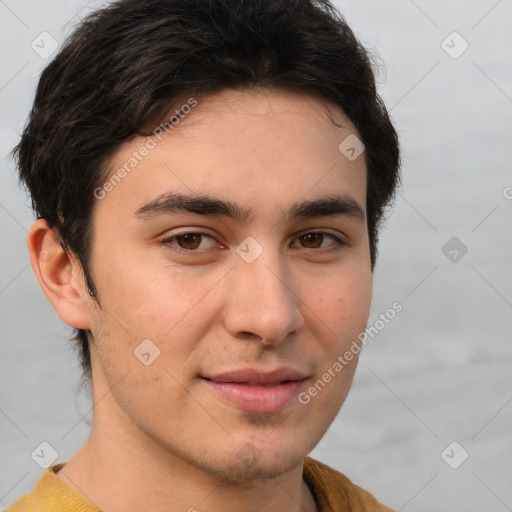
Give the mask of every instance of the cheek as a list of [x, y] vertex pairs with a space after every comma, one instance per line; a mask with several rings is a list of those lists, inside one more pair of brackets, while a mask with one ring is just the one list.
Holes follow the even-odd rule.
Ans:
[[224, 272], [220, 269], [213, 269], [206, 273], [197, 268], [174, 265], [151, 265], [149, 261], [145, 264], [124, 263], [129, 272], [120, 271], [113, 276], [106, 276], [102, 302], [106, 310], [112, 312], [116, 319], [135, 337], [143, 339], [154, 337], [162, 342], [174, 333], [189, 329], [196, 330], [209, 321], [215, 312], [215, 303], [212, 299], [216, 293]]
[[334, 273], [320, 280], [305, 281], [307, 292], [305, 302], [311, 318], [311, 323], [323, 331], [323, 336], [318, 332], [317, 340], [328, 340], [328, 344], [336, 348], [352, 341], [366, 326], [369, 314], [371, 301], [371, 274], [367, 272], [356, 272], [344, 271], [342, 272]]

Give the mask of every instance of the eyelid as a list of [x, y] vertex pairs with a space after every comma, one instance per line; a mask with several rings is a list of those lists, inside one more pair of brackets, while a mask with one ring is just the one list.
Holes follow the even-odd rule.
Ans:
[[[326, 235], [333, 239], [334, 239], [335, 243], [331, 245], [336, 245], [338, 250], [347, 245], [348, 245], [343, 236], [338, 233], [334, 233], [330, 231], [323, 229], [310, 229], [299, 233], [294, 236], [293, 240], [296, 240], [302, 236], [312, 233]], [[301, 247], [302, 249], [309, 250], [320, 253], [334, 252], [336, 249], [329, 248], [311, 249], [305, 247]]]
[[171, 250], [177, 253], [189, 255], [196, 256], [203, 255], [205, 251], [208, 251], [208, 249], [198, 250], [190, 250], [184, 249], [178, 246], [170, 243], [178, 237], [183, 236], [189, 234], [193, 234], [209, 238], [213, 240], [216, 240], [214, 236], [206, 232], [196, 229], [191, 228], [181, 231], [173, 232], [167, 235], [159, 241], [159, 244], [163, 246], [168, 246], [175, 245]]
[[344, 234], [338, 231], [334, 231], [326, 229], [318, 228], [311, 228], [297, 233], [294, 237], [295, 238], [311, 233], [317, 233], [331, 236], [332, 237], [340, 239], [340, 241], [344, 241], [346, 237]]
[[[308, 229], [294, 235], [292, 241], [296, 240], [301, 237], [310, 233], [326, 235], [332, 238], [336, 242], [327, 248], [310, 248], [297, 246], [301, 249], [308, 251], [312, 251], [316, 253], [329, 253], [338, 251], [348, 244], [344, 239], [344, 237], [324, 229]], [[189, 228], [190, 229], [171, 233], [159, 241], [159, 244], [165, 246], [170, 246], [172, 241], [176, 238], [188, 234], [193, 234], [216, 240], [214, 236], [206, 232], [197, 229]], [[184, 249], [176, 245], [171, 250], [177, 253], [188, 255], [197, 256], [203, 255], [210, 250], [206, 249], [201, 250], [197, 249]], [[226, 247], [221, 244], [222, 249]]]

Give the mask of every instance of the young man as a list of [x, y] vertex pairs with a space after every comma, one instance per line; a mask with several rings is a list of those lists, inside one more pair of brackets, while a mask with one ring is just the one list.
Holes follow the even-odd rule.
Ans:
[[42, 74], [30, 119], [16, 150], [21, 178], [29, 189], [38, 218], [27, 235], [31, 261], [40, 285], [62, 321], [74, 328], [85, 374], [93, 379], [94, 417], [89, 441], [70, 459], [47, 468], [31, 494], [22, 497], [7, 511], [211, 511], [390, 511], [371, 495], [334, 470], [307, 457], [336, 416], [350, 388], [370, 307], [372, 276], [377, 250], [377, 227], [398, 181], [399, 155], [397, 135], [377, 94], [370, 59], [340, 15], [324, 0], [127, 0], [112, 4], [84, 21]]

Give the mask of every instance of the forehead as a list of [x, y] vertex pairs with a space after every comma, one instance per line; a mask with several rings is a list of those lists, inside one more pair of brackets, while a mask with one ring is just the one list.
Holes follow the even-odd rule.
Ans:
[[227, 199], [235, 198], [249, 209], [260, 207], [269, 212], [276, 207], [283, 209], [284, 203], [296, 204], [299, 199], [310, 199], [332, 193], [349, 194], [364, 207], [366, 188], [366, 167], [363, 155], [351, 162], [337, 149], [341, 142], [358, 131], [339, 108], [313, 96], [294, 92], [253, 90], [240, 91], [227, 90], [198, 100], [193, 108], [173, 110], [168, 117], [175, 116], [173, 125], [165, 131], [159, 129], [158, 136], [137, 137], [122, 145], [110, 161], [109, 190], [97, 205], [98, 210], [108, 208], [133, 215], [145, 204], [170, 191], [190, 194], [206, 194]]

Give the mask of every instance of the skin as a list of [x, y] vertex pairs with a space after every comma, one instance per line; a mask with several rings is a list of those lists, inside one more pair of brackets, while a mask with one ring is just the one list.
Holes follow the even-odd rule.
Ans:
[[[90, 330], [94, 404], [94, 416], [90, 439], [56, 475], [104, 511], [115, 512], [131, 509], [167, 512], [198, 509], [212, 511], [317, 510], [314, 500], [302, 477], [304, 459], [322, 437], [347, 397], [357, 362], [357, 356], [305, 405], [294, 399], [277, 412], [249, 413], [219, 397], [200, 376], [237, 368], [254, 367], [264, 370], [288, 365], [306, 374], [299, 391], [307, 391], [348, 348], [367, 323], [371, 297], [371, 273], [366, 220], [347, 215], [288, 220], [285, 214], [295, 203], [337, 194], [352, 197], [366, 213], [366, 168], [363, 156], [350, 162], [337, 147], [355, 128], [338, 108], [312, 96], [288, 92], [227, 90], [204, 99], [161, 140], [126, 177], [94, 205], [90, 268], [100, 306], [88, 296], [79, 263], [62, 249], [43, 219], [33, 223], [28, 236], [32, 265], [44, 291], [61, 319], [68, 325]], [[184, 212], [139, 217], [134, 212], [165, 192], [208, 194], [249, 208], [252, 218], [245, 223], [228, 217]], [[118, 170], [147, 140], [138, 136], [122, 145], [109, 163]], [[160, 349], [160, 356], [146, 367], [133, 353], [143, 339], [150, 339]], [[235, 250], [249, 236], [264, 250], [252, 263], [247, 263]], [[182, 238], [160, 243], [180, 231], [209, 235], [187, 244]], [[239, 457], [251, 449], [257, 462], [249, 466]], [[324, 231], [345, 241], [341, 247], [330, 236], [318, 234]], [[307, 239], [299, 237], [305, 231], [317, 234]]]

